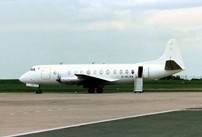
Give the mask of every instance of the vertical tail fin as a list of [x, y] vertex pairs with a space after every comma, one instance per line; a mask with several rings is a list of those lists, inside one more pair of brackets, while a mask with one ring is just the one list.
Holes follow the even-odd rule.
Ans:
[[174, 39], [172, 39], [168, 41], [167, 46], [165, 50], [163, 55], [162, 56], [162, 57], [158, 60], [165, 61], [165, 70], [176, 70], [183, 69], [181, 70], [185, 69], [181, 54], [178, 44], [178, 42]]

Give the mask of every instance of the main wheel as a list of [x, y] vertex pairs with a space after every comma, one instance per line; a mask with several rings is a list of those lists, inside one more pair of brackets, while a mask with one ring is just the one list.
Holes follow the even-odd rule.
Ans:
[[42, 94], [42, 92], [39, 88], [36, 92], [36, 94]]
[[93, 88], [89, 88], [88, 91], [88, 93], [94, 93], [95, 91], [95, 89]]
[[103, 93], [103, 88], [97, 88], [97, 93]]

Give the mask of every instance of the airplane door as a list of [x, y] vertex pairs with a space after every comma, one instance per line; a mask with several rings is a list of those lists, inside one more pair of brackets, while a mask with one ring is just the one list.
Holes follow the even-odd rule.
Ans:
[[41, 76], [42, 80], [49, 80], [51, 76], [50, 69], [51, 68], [43, 68], [41, 72]]
[[149, 76], [149, 67], [145, 68], [142, 67], [144, 66], [139, 66], [138, 69], [138, 78], [148, 78]]
[[138, 78], [142, 78], [143, 76], [143, 66], [139, 66], [138, 69]]
[[138, 74], [136, 79], [135, 77], [134, 84], [134, 92], [137, 93], [137, 92], [142, 93], [143, 91], [143, 66], [139, 66], [138, 69]]

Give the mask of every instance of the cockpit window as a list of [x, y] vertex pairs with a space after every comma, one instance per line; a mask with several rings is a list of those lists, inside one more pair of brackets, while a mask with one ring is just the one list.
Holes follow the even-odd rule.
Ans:
[[30, 71], [35, 71], [35, 68], [31, 68]]

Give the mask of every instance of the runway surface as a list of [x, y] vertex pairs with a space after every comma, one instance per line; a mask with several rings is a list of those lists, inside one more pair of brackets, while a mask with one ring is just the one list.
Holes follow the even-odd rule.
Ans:
[[97, 94], [74, 94], [48, 93], [40, 95], [37, 95], [33, 93], [0, 93], [0, 121], [1, 125], [0, 132], [0, 136], [3, 136], [35, 131], [58, 127], [102, 120], [122, 117], [143, 114], [170, 110], [177, 109], [189, 108], [202, 107], [202, 93], [198, 92], [174, 93], [167, 93], [145, 93], [141, 94], [127, 93], [119, 93]]

